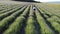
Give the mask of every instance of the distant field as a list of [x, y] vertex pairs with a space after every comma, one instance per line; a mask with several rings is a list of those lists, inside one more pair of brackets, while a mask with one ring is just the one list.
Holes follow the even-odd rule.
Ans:
[[[60, 34], [60, 5], [55, 4], [57, 5], [53, 4], [49, 4], [37, 3], [23, 2], [14, 2], [16, 1], [12, 2], [11, 1], [7, 2], [6, 1], [4, 2], [0, 2], [0, 34]], [[33, 10], [34, 5], [36, 7], [36, 11]]]
[[47, 6], [54, 8], [60, 8], [60, 4], [48, 4]]

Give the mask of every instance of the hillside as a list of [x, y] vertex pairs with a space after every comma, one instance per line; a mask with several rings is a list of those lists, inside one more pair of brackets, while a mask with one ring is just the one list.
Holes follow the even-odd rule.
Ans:
[[[25, 2], [11, 1], [0, 1], [0, 34], [60, 34], [60, 4], [53, 4], [41, 3], [29, 2]], [[33, 7], [37, 8], [36, 9], [34, 12]]]

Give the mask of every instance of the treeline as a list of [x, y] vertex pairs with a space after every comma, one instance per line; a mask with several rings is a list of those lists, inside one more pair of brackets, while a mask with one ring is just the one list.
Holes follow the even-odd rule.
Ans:
[[16, 1], [29, 1], [33, 2], [35, 0], [13, 0]]
[[[17, 1], [28, 2], [36, 2], [38, 1], [30, 0], [14, 0], [12, 1]], [[39, 1], [38, 3], [40, 3]]]

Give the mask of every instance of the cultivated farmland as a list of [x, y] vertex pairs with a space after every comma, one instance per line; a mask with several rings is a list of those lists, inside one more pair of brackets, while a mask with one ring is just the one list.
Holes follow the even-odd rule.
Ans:
[[[14, 1], [13, 3], [2, 3], [2, 2], [0, 2], [0, 34], [60, 34], [60, 7], [58, 5], [55, 5], [55, 6], [51, 4], [48, 4], [48, 5], [47, 4], [43, 4], [43, 3], [30, 3], [30, 2], [22, 2], [21, 4], [20, 2], [16, 3]], [[34, 5], [36, 7], [36, 11], [33, 10]], [[56, 6], [58, 6], [57, 8]], [[54, 7], [53, 6], [54, 6]]]

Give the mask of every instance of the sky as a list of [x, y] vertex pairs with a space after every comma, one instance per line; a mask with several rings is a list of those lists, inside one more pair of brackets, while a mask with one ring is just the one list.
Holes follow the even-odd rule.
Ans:
[[46, 2], [51, 2], [56, 1], [60, 1], [60, 0], [35, 0], [35, 1]]

